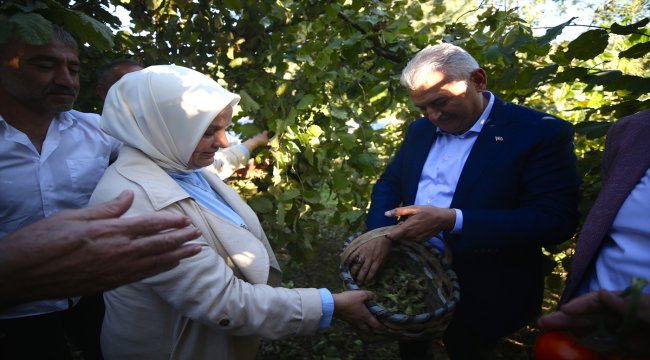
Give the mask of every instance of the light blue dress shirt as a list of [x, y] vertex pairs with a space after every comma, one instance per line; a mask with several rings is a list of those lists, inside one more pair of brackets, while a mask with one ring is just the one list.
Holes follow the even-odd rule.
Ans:
[[[489, 96], [488, 104], [474, 125], [465, 133], [456, 135], [444, 132], [438, 128], [436, 138], [430, 150], [422, 171], [414, 204], [419, 205], [428, 205], [443, 208], [449, 208], [454, 195], [461, 172], [472, 148], [490, 113], [494, 103], [494, 95], [486, 91]], [[456, 221], [452, 233], [457, 233], [462, 230], [463, 222], [462, 210], [454, 209], [456, 213]], [[444, 250], [444, 243], [437, 236], [429, 241], [440, 250]]]
[[[624, 202], [618, 212], [611, 226], [609, 234], [612, 240], [604, 243], [596, 261], [595, 270], [589, 282], [589, 291], [604, 289], [614, 291], [622, 290], [629, 286], [633, 277], [640, 277], [650, 280], [650, 170], [649, 168]], [[650, 293], [650, 284], [643, 289], [643, 293]]]
[[[66, 209], [77, 209], [86, 207], [92, 192], [110, 162], [117, 157], [121, 143], [99, 129], [99, 115], [71, 110], [59, 114], [53, 118], [39, 153], [26, 134], [10, 125], [1, 115], [0, 117], [0, 241], [9, 234], [37, 221]], [[68, 309], [78, 298], [46, 299], [22, 304], [0, 311], [0, 319], [38, 315]]]
[[[218, 215], [243, 228], [247, 228], [243, 220], [227, 203], [217, 192], [213, 190], [201, 174], [200, 169], [187, 173], [168, 171], [167, 172], [184, 190], [198, 202], [206, 207]], [[323, 314], [320, 321], [320, 328], [323, 329], [329, 327], [333, 316], [334, 308], [334, 301], [331, 292], [327, 289], [321, 288], [319, 291], [322, 303], [322, 310]]]

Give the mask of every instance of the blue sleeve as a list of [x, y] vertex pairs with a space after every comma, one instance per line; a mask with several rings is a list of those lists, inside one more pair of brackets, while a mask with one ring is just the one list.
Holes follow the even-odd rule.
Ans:
[[334, 307], [334, 301], [333, 297], [331, 293], [328, 289], [322, 288], [318, 289], [322, 302], [322, 310], [323, 314], [320, 323], [319, 328], [322, 329], [328, 328], [330, 325], [333, 317]]
[[422, 167], [428, 155], [429, 150], [435, 138], [435, 126], [427, 118], [419, 118], [409, 125], [403, 140], [400, 146], [373, 187], [371, 195], [371, 200], [366, 221], [367, 229], [371, 230], [377, 228], [396, 224], [399, 219], [385, 216], [385, 212], [401, 206], [412, 205], [415, 199]]

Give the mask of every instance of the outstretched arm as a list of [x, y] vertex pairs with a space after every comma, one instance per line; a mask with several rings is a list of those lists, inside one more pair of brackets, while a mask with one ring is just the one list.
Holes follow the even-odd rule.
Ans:
[[126, 218], [118, 218], [127, 211], [133, 202], [133, 192], [125, 191], [113, 200], [84, 209], [66, 210], [27, 226], [0, 240], [0, 308], [38, 299], [76, 296], [100, 292], [168, 270], [178, 265], [180, 260], [197, 254], [202, 248], [198, 245], [182, 245], [186, 242], [200, 236], [200, 230], [190, 226], [190, 218], [171, 214], [150, 214]]
[[239, 144], [220, 149], [216, 152], [213, 166], [206, 168], [223, 180], [228, 178], [236, 171], [245, 167], [249, 161], [251, 153], [257, 148], [261, 146], [265, 146], [269, 144], [268, 132], [266, 130]]

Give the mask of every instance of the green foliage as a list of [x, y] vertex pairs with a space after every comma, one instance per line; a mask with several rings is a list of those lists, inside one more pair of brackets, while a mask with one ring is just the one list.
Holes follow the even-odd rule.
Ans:
[[[230, 180], [258, 215], [272, 243], [281, 255], [289, 254], [286, 268], [304, 274], [302, 264], [324, 242], [342, 242], [344, 235], [362, 232], [372, 186], [400, 143], [406, 125], [419, 115], [399, 82], [400, 71], [416, 51], [430, 44], [453, 42], [467, 49], [487, 71], [489, 89], [504, 99], [554, 114], [575, 124], [575, 143], [579, 174], [582, 178], [580, 212], [586, 216], [600, 188], [600, 161], [606, 132], [615, 120], [650, 107], [650, 38], [645, 0], [604, 0], [599, 10], [600, 26], [590, 26], [572, 41], [557, 41], [565, 30], [576, 28], [575, 17], [541, 33], [525, 19], [524, 9], [504, 8], [502, 2], [481, 1], [354, 0], [336, 1], [298, 0], [272, 1], [234, 0], [217, 1], [159, 0], [138, 1], [116, 0], [85, 1], [25, 0], [0, 4], [0, 45], [14, 33], [29, 43], [44, 43], [51, 38], [51, 22], [65, 26], [80, 42], [82, 92], [75, 107], [84, 111], [101, 111], [101, 104], [94, 93], [96, 68], [114, 58], [133, 58], [146, 65], [175, 63], [207, 73], [232, 91], [241, 94], [241, 110], [235, 117], [249, 116], [255, 123], [234, 128], [246, 138], [265, 128], [276, 134], [269, 147], [254, 155], [258, 168], [249, 178], [234, 178]], [[272, 342], [264, 345], [264, 351], [288, 358], [305, 357], [305, 347], [318, 359], [349, 358], [350, 354], [371, 354], [367, 358], [385, 358], [397, 350], [360, 343], [350, 329], [334, 324], [336, 331], [322, 332], [322, 336], [301, 338], [302, 347], [293, 342]], [[558, 299], [575, 245], [575, 239], [547, 251], [547, 306]], [[124, 7], [132, 19], [125, 29], [109, 7]], [[323, 286], [318, 281], [299, 286]], [[332, 265], [323, 273], [334, 274]], [[330, 249], [332, 260], [338, 256]]]
[[114, 47], [113, 36], [109, 28], [103, 23], [82, 11], [69, 8], [62, 4], [52, 0], [42, 0], [40, 1], [21, 1], [7, 2], [0, 5], [0, 40], [0, 44], [8, 41], [11, 34], [15, 35], [24, 42], [32, 44], [42, 44], [50, 41], [52, 34], [52, 23], [62, 26], [76, 38], [80, 44], [88, 43], [103, 51], [109, 51]]
[[[650, 107], [648, 18], [616, 17], [616, 22], [588, 29], [571, 42], [556, 42], [562, 31], [574, 26], [573, 19], [548, 29], [541, 36], [520, 16], [519, 10], [482, 5], [470, 10], [453, 2], [363, 0], [327, 2], [312, 0], [264, 1], [187, 1], [181, 0], [76, 2], [41, 0], [24, 5], [8, 4], [1, 5], [0, 41], [16, 30], [32, 43], [47, 39], [46, 19], [61, 22], [85, 45], [80, 51], [84, 67], [84, 93], [76, 106], [85, 111], [99, 111], [101, 105], [90, 89], [94, 88], [94, 68], [115, 57], [133, 57], [146, 65], [172, 63], [191, 67], [208, 74], [242, 97], [241, 110], [235, 117], [249, 116], [255, 123], [234, 128], [247, 137], [264, 128], [277, 134], [270, 147], [256, 156], [258, 163], [269, 161], [270, 166], [249, 179], [231, 180], [256, 211], [276, 248], [287, 249], [295, 262], [304, 261], [318, 244], [323, 226], [337, 226], [351, 233], [362, 230], [372, 185], [398, 146], [405, 126], [418, 115], [398, 81], [401, 69], [414, 53], [429, 44], [453, 42], [466, 48], [488, 72], [490, 89], [500, 97], [560, 116], [576, 124], [576, 151], [583, 183], [583, 215], [589, 208], [599, 187], [598, 169], [604, 134], [609, 125], [618, 118]], [[117, 31], [119, 20], [107, 10], [109, 5], [125, 7], [133, 20], [129, 28]], [[112, 40], [103, 24], [116, 31]], [[570, 251], [571, 244], [553, 251]], [[388, 120], [388, 126], [378, 126], [378, 121]]]

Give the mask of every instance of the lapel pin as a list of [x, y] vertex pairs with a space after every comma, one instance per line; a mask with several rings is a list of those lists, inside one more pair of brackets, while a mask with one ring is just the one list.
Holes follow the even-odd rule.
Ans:
[[504, 141], [503, 137], [501, 136], [495, 136], [495, 141], [499, 142], [500, 141]]

